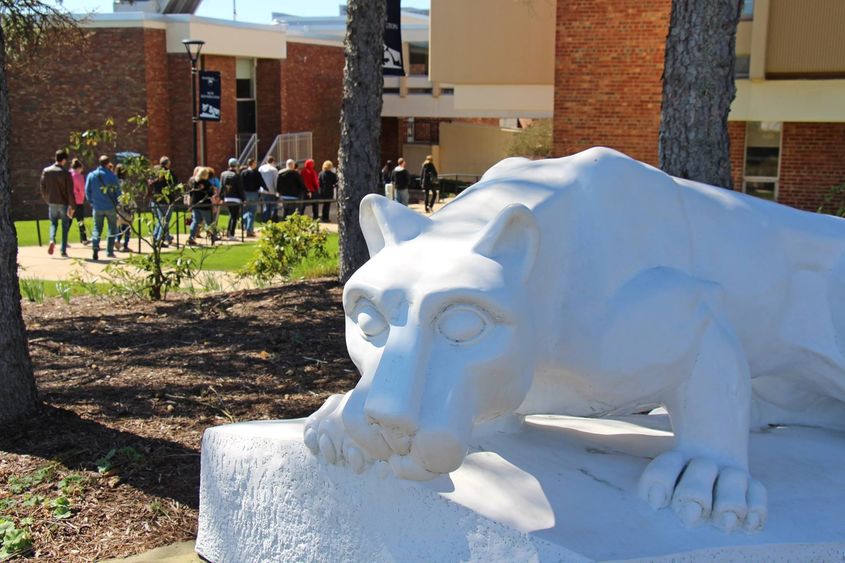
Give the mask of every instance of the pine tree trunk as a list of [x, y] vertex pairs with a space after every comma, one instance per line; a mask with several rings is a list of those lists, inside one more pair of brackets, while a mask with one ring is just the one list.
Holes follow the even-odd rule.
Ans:
[[339, 219], [340, 281], [344, 283], [368, 258], [367, 248], [361, 232], [358, 215], [360, 202], [365, 195], [374, 192], [380, 181], [380, 125], [383, 83], [382, 71], [383, 59], [383, 34], [386, 15], [386, 0], [349, 0], [347, 7], [347, 29], [344, 43], [345, 49], [344, 86], [341, 117], [341, 139], [339, 155]]
[[11, 190], [8, 166], [8, 145], [10, 134], [10, 114], [5, 64], [5, 43], [2, 27], [0, 27], [0, 424], [9, 422], [27, 413], [38, 405], [38, 398], [28, 348], [21, 307], [21, 299], [17, 271], [17, 248], [16, 233], [10, 213], [11, 201]]
[[727, 120], [731, 103], [735, 97], [734, 67], [736, 29], [740, 18], [742, 0], [673, 0], [669, 33], [666, 41], [661, 123], [659, 137], [659, 154], [660, 168], [671, 175], [724, 187], [732, 187]]

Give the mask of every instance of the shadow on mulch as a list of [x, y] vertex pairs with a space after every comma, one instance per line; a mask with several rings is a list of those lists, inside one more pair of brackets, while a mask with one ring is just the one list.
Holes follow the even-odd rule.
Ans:
[[[341, 304], [342, 287], [334, 280], [311, 280], [278, 287], [196, 297], [177, 295], [164, 302], [96, 297], [73, 298], [69, 304], [54, 298], [40, 304], [24, 303], [24, 314], [38, 389], [45, 406], [23, 422], [0, 429], [0, 503], [5, 503], [16, 522], [32, 518], [33, 549], [30, 555], [45, 561], [78, 562], [131, 555], [196, 536], [201, 436], [207, 427], [238, 421], [303, 417], [316, 410], [330, 394], [345, 392], [356, 384], [358, 375], [346, 352], [344, 317]], [[58, 480], [76, 473], [84, 477], [85, 489], [71, 499], [72, 516], [56, 520], [51, 503], [59, 493]], [[33, 474], [46, 466], [56, 467], [54, 478], [18, 495], [3, 487], [13, 479]], [[97, 472], [97, 459], [126, 448], [129, 461], [117, 463], [104, 477]], [[43, 504], [26, 504], [33, 493], [46, 499]]]
[[[198, 497], [200, 457], [197, 451], [171, 441], [145, 437], [111, 428], [81, 417], [72, 411], [44, 405], [24, 423], [4, 430], [0, 439], [0, 451], [57, 461], [70, 470], [79, 471], [97, 471], [96, 460], [109, 450], [131, 447], [143, 456], [143, 462], [138, 464], [118, 465], [110, 473], [119, 478], [120, 482], [157, 497], [171, 499], [197, 510], [199, 503]], [[156, 471], [148, 471], [153, 466]]]

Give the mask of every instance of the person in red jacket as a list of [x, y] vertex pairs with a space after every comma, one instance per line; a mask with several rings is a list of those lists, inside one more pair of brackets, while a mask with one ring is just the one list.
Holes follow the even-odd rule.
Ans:
[[[300, 173], [307, 190], [306, 198], [313, 199], [317, 198], [319, 190], [319, 182], [318, 175], [315, 169], [315, 164], [313, 159], [307, 159], [303, 169]], [[311, 203], [312, 213], [315, 220], [319, 217], [317, 203]], [[300, 207], [300, 213], [304, 215], [305, 205], [304, 202]]]

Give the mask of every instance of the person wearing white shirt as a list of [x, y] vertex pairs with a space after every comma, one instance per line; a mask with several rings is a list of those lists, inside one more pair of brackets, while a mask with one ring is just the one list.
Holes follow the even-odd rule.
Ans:
[[275, 221], [278, 219], [277, 206], [276, 183], [279, 171], [276, 166], [274, 157], [270, 156], [267, 160], [258, 170], [264, 180], [268, 192], [260, 194], [262, 198], [265, 202], [263, 212], [263, 219], [265, 223], [270, 220]]

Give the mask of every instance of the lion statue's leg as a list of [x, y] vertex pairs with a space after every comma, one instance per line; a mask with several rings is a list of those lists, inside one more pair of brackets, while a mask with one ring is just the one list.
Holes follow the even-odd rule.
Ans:
[[675, 448], [654, 459], [643, 472], [638, 493], [655, 509], [671, 506], [682, 521], [691, 526], [707, 521], [729, 531], [742, 526], [750, 530], [761, 529], [766, 518], [766, 493], [764, 487], [750, 476], [748, 468], [748, 445], [751, 393], [749, 367], [741, 344], [723, 311], [721, 286], [669, 268], [655, 268], [640, 274], [620, 291], [610, 312], [603, 341], [603, 368], [601, 376], [609, 393], [618, 393], [620, 397], [640, 397], [644, 404], [661, 403], [667, 408], [675, 435]]

